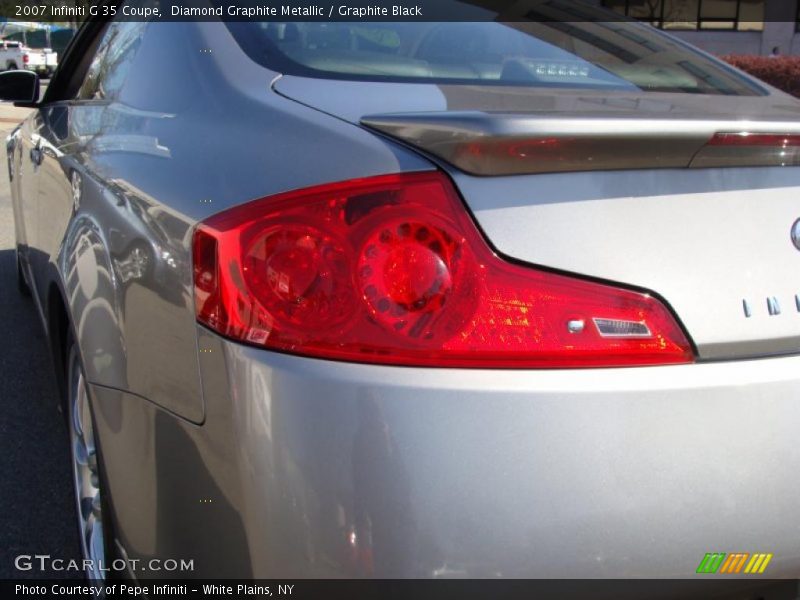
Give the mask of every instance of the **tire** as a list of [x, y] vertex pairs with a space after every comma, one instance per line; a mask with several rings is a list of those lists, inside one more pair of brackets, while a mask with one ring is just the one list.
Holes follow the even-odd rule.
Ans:
[[6, 70], [17, 70], [17, 67], [16, 62], [9, 62], [6, 67]]
[[17, 281], [17, 287], [20, 294], [25, 297], [31, 297], [31, 290], [26, 280], [23, 272], [18, 250], [17, 249], [16, 253]]
[[85, 572], [86, 578], [101, 582], [117, 578], [116, 573], [102, 570], [113, 563], [116, 558], [110, 501], [99, 447], [95, 434], [96, 428], [88, 390], [78, 350], [73, 338], [70, 334], [67, 341], [66, 390], [67, 414], [72, 471], [81, 555], [84, 560], [91, 560], [93, 568]]

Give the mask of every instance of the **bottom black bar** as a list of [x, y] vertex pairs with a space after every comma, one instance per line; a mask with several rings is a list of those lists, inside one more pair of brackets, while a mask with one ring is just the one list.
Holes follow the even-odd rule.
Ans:
[[597, 600], [653, 600], [682, 599], [713, 600], [800, 600], [800, 580], [732, 579], [710, 578], [687, 580], [379, 580], [147, 580], [137, 582], [112, 582], [104, 584], [72, 580], [0, 580], [0, 598], [78, 598], [82, 599], [165, 598], [175, 599], [262, 598], [309, 600], [338, 598], [357, 599], [441, 599], [452, 600], [489, 599], [520, 600], [573, 598]]

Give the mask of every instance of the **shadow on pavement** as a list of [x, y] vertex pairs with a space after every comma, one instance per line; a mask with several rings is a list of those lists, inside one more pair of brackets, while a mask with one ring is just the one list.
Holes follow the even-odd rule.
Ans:
[[80, 560], [76, 517], [74, 513], [67, 435], [62, 416], [57, 410], [57, 394], [53, 372], [40, 322], [31, 299], [22, 296], [17, 292], [15, 255], [13, 249], [2, 249], [0, 253], [0, 343], [4, 344], [0, 351], [0, 453], [2, 468], [0, 484], [0, 578], [80, 577], [81, 573], [59, 572], [20, 571], [15, 568], [15, 558], [19, 555], [50, 555], [51, 559], [59, 558]]

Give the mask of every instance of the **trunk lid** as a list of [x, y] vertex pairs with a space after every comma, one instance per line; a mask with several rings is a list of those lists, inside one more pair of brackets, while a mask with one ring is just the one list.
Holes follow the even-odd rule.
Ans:
[[[800, 171], [797, 167], [800, 129], [800, 102], [778, 92], [765, 96], [716, 96], [651, 92], [550, 90], [528, 88], [332, 81], [288, 76], [275, 81], [274, 88], [279, 94], [418, 148], [447, 170], [490, 241], [501, 254], [526, 262], [650, 290], [661, 296], [681, 319], [703, 359], [728, 359], [800, 352], [800, 250], [792, 241], [792, 229], [800, 216]], [[707, 144], [718, 133], [734, 135], [718, 143]], [[781, 134], [784, 143], [767, 137], [757, 134]]]

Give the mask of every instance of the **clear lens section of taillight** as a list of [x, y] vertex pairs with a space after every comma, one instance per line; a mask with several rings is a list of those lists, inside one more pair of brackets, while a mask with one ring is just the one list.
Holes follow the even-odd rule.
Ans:
[[196, 228], [193, 245], [196, 313], [200, 322], [227, 337], [284, 352], [329, 359], [385, 364], [484, 368], [540, 368], [641, 365], [691, 362], [692, 347], [667, 309], [650, 295], [515, 264], [498, 257], [484, 240], [446, 176], [438, 171], [384, 176], [319, 186], [253, 201], [210, 218]]

